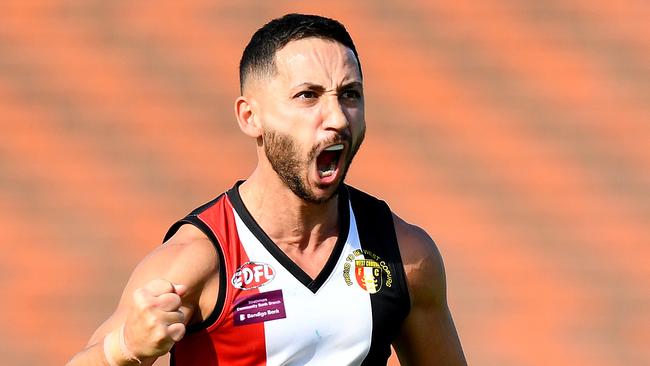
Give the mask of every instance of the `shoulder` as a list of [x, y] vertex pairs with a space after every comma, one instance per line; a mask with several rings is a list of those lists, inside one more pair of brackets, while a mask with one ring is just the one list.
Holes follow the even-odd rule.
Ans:
[[348, 185], [353, 205], [356, 204], [364, 209], [376, 214], [383, 218], [385, 208], [387, 214], [391, 214], [406, 278], [412, 306], [416, 307], [445, 306], [446, 302], [446, 284], [445, 272], [442, 257], [435, 243], [425, 230], [407, 222], [391, 211], [386, 203], [368, 194]]
[[446, 297], [445, 272], [442, 257], [435, 243], [426, 231], [419, 227], [405, 221], [393, 212], [393, 219], [405, 273], [413, 306], [423, 305], [428, 306], [436, 304], [442, 305], [446, 303]]
[[123, 294], [122, 301], [129, 301], [133, 291], [143, 286], [151, 280], [160, 279], [173, 283], [185, 285], [188, 290], [183, 300], [189, 308], [205, 307], [206, 295], [211, 295], [217, 273], [220, 265], [217, 253], [209, 238], [198, 228], [190, 224], [185, 224], [180, 227], [163, 245], [159, 246], [146, 256], [136, 267], [131, 276]]
[[155, 249], [140, 262], [137, 269], [150, 269], [154, 271], [159, 275], [166, 273], [185, 276], [183, 277], [200, 275], [204, 270], [208, 270], [215, 266], [214, 260], [217, 256], [211, 241], [203, 232], [196, 227], [190, 224], [184, 224], [165, 243]]
[[143, 259], [136, 270], [140, 269], [145, 272], [152, 271], [152, 275], [163, 276], [171, 282], [186, 284], [190, 286], [204, 282], [218, 267], [218, 256], [210, 239], [198, 228], [190, 224], [184, 224], [164, 244], [158, 247]]
[[[217, 259], [217, 254], [211, 241], [200, 229], [193, 225], [189, 224], [184, 224], [164, 243], [144, 258], [143, 263], [158, 261], [162, 262], [166, 270], [173, 272], [196, 272], [201, 273], [206, 269], [212, 269], [215, 265], [215, 259]], [[189, 263], [198, 267], [190, 268], [186, 267]]]

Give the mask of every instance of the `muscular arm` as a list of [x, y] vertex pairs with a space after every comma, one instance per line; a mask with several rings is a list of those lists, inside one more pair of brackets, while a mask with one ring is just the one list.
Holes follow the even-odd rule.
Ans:
[[[145, 327], [151, 325], [156, 321], [169, 324], [180, 318], [182, 325], [178, 324], [172, 333], [176, 333], [175, 337], [184, 333], [184, 325], [199, 322], [208, 316], [214, 307], [218, 284], [218, 258], [211, 243], [200, 230], [190, 225], [184, 225], [164, 245], [159, 247], [140, 262], [132, 274], [123, 292], [117, 307], [113, 314], [94, 332], [85, 349], [76, 355], [68, 362], [67, 366], [84, 365], [109, 365], [104, 356], [103, 344], [104, 338], [124, 325], [127, 342], [134, 353], [139, 355], [150, 351], [151, 347], [162, 349], [157, 353], [166, 353], [167, 344], [146, 346], [145, 342], [138, 342], [144, 339]], [[152, 365], [159, 355], [143, 359], [143, 365]], [[174, 302], [173, 296], [176, 292], [180, 297], [180, 304]], [[175, 291], [175, 285], [182, 285], [180, 291]]]
[[445, 272], [441, 256], [435, 244], [426, 232], [417, 226], [411, 225], [394, 215], [395, 226], [406, 274], [411, 300], [411, 310], [405, 321], [394, 345], [400, 362], [403, 366], [434, 365], [454, 366], [467, 364], [462, 349], [447, 303]]

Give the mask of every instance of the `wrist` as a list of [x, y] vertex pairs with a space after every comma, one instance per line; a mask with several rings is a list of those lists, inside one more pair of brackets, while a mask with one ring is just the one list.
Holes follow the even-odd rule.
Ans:
[[124, 324], [119, 329], [115, 330], [107, 335], [104, 339], [103, 347], [106, 360], [110, 366], [124, 366], [141, 365], [142, 361], [129, 349], [126, 343], [124, 335]]

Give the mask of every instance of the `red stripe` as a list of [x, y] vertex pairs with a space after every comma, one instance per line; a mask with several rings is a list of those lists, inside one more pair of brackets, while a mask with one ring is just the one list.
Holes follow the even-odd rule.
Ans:
[[197, 217], [208, 225], [218, 239], [224, 255], [224, 262], [219, 270], [226, 270], [227, 287], [218, 291], [227, 291], [223, 310], [216, 322], [205, 330], [187, 336], [176, 344], [174, 357], [176, 365], [180, 366], [204, 364], [225, 366], [230, 365], [251, 365], [266, 366], [266, 350], [264, 328], [264, 323], [235, 326], [232, 309], [234, 303], [242, 297], [260, 293], [257, 289], [245, 290], [236, 289], [229, 283], [237, 268], [249, 260], [239, 238], [232, 206], [226, 195]]

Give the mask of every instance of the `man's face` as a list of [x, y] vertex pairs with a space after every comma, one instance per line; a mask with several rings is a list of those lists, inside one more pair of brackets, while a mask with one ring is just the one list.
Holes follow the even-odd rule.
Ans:
[[337, 42], [315, 38], [307, 38], [291, 42], [276, 53], [277, 74], [266, 80], [261, 80], [256, 88], [260, 119], [263, 130], [263, 145], [266, 159], [285, 184], [299, 197], [308, 202], [317, 203], [325, 202], [331, 198], [344, 178], [351, 162], [363, 140], [365, 129], [363, 88], [357, 60], [351, 50]]

